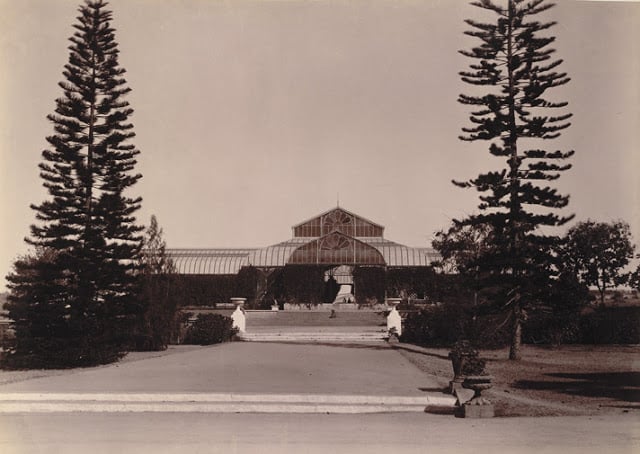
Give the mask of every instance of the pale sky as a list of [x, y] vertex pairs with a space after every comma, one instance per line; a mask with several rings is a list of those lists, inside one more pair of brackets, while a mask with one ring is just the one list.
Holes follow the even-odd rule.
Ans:
[[[489, 155], [487, 143], [458, 141], [461, 126], [467, 126], [469, 109], [457, 103], [458, 94], [470, 91], [457, 75], [470, 61], [456, 52], [478, 43], [463, 35], [465, 18], [494, 19], [462, 0], [326, 0], [311, 1], [265, 0], [111, 0], [121, 64], [127, 71], [137, 146], [141, 151], [138, 170], [145, 176], [129, 193], [145, 198], [138, 222], [145, 224], [156, 213], [169, 247], [260, 247], [290, 239], [291, 226], [334, 207], [339, 193], [340, 206], [386, 226], [385, 237], [410, 246], [428, 246], [435, 231], [449, 226], [450, 220], [476, 211], [477, 192], [453, 187], [451, 179], [463, 180], [504, 164]], [[573, 81], [554, 91], [554, 99], [569, 101], [574, 123], [559, 140], [546, 143], [547, 149], [576, 149], [572, 168], [555, 185], [572, 198], [566, 213], [576, 213], [576, 221], [624, 219], [631, 224], [636, 243], [640, 243], [640, 48], [640, 2], [591, 2], [561, 0], [540, 19], [559, 21], [550, 32], [557, 37], [556, 56], [566, 61], [559, 69], [568, 72]], [[80, 0], [0, 0], [0, 275], [7, 275], [16, 256], [28, 250], [23, 241], [36, 217], [29, 206], [47, 198], [36, 169], [53, 126], [44, 118], [54, 110], [70, 35]]]

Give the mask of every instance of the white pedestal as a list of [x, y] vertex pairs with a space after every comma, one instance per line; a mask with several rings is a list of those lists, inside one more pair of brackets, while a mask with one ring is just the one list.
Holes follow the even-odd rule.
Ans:
[[246, 302], [246, 298], [231, 298], [231, 302], [236, 305], [236, 309], [231, 315], [233, 322], [233, 327], [238, 329], [239, 332], [242, 333], [246, 331], [246, 317], [243, 308], [244, 303]]
[[387, 332], [390, 333], [393, 328], [398, 338], [402, 333], [402, 322], [401, 317], [396, 307], [401, 301], [401, 298], [387, 298], [386, 302], [387, 306], [391, 308], [391, 310], [387, 317]]

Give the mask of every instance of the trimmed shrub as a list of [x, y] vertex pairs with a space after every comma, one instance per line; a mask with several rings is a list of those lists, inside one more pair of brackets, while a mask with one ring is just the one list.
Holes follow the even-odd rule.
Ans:
[[403, 329], [401, 337], [402, 342], [425, 346], [449, 346], [455, 343], [459, 339], [463, 338], [465, 333], [465, 327], [468, 323], [470, 318], [462, 307], [458, 305], [446, 304], [434, 306], [412, 313], [407, 314], [403, 324]]
[[563, 344], [579, 342], [581, 337], [580, 324], [581, 317], [579, 312], [566, 312], [556, 313], [549, 311], [532, 311], [523, 324], [522, 339], [523, 343], [530, 344], [545, 344], [557, 346]]
[[511, 331], [510, 314], [503, 312], [498, 313], [492, 313], [479, 315], [470, 319], [466, 326], [466, 337], [475, 343], [473, 344], [489, 349], [501, 348], [508, 345], [510, 340]]
[[466, 340], [458, 340], [453, 346], [449, 354], [449, 358], [454, 362], [454, 369], [457, 367], [456, 362], [462, 366], [460, 370], [456, 370], [456, 376], [459, 374], [466, 376], [482, 375], [486, 375], [486, 360], [480, 358], [478, 350], [474, 347], [470, 341]]
[[[529, 310], [523, 326], [522, 339], [524, 344], [543, 344], [547, 345], [574, 344], [640, 344], [640, 307], [605, 307], [581, 313], [575, 310], [554, 311], [548, 307]], [[403, 324], [402, 341], [418, 345], [435, 347], [450, 346], [460, 339], [467, 339], [480, 348], [500, 348], [509, 345], [511, 327], [510, 314], [506, 312], [490, 313], [490, 307], [481, 306], [474, 308], [467, 305], [443, 304], [407, 314]]]
[[229, 341], [237, 331], [233, 326], [232, 318], [218, 314], [199, 314], [195, 322], [188, 328], [182, 344], [205, 345], [209, 345]]

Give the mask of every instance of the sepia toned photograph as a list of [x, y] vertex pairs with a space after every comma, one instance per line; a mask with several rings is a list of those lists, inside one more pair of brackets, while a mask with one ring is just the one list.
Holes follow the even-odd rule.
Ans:
[[0, 0], [0, 452], [5, 453], [629, 453], [640, 450], [640, 74], [640, 1], [574, 0]]

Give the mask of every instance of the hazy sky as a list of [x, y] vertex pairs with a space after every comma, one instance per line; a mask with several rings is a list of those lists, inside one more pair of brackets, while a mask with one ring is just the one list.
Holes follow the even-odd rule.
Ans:
[[[451, 183], [503, 164], [487, 153], [487, 143], [459, 142], [460, 127], [468, 124], [468, 108], [457, 103], [457, 94], [470, 91], [456, 74], [470, 63], [456, 51], [469, 48], [477, 42], [463, 35], [465, 18], [493, 18], [462, 0], [334, 0], [320, 1], [111, 0], [121, 65], [127, 70], [137, 147], [141, 150], [138, 169], [145, 177], [131, 191], [145, 198], [138, 219], [144, 224], [156, 213], [170, 247], [260, 247], [289, 239], [291, 226], [335, 206], [338, 193], [341, 206], [385, 226], [387, 238], [412, 246], [428, 246], [435, 231], [447, 226], [451, 219], [473, 212], [478, 202], [476, 191], [456, 188]], [[640, 3], [561, 0], [541, 18], [559, 21], [550, 32], [557, 37], [557, 57], [566, 60], [560, 69], [568, 72], [573, 81], [555, 91], [554, 99], [568, 100], [574, 123], [560, 139], [546, 144], [549, 149], [575, 149], [574, 167], [556, 183], [561, 192], [572, 194], [568, 213], [576, 213], [576, 220], [593, 219], [607, 221], [620, 218], [631, 223], [636, 242], [640, 242], [640, 143]], [[46, 199], [36, 168], [53, 126], [44, 117], [53, 112], [74, 21], [79, 0], [0, 0], [0, 275], [6, 275], [15, 256], [28, 250], [22, 241], [35, 217], [29, 205]]]

